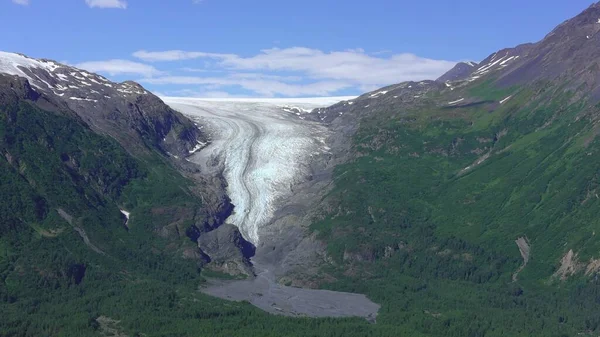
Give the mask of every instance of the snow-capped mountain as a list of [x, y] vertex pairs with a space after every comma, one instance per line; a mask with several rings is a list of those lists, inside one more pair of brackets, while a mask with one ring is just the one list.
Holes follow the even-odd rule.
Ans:
[[0, 52], [0, 76], [6, 77], [11, 86], [21, 87], [21, 92], [39, 104], [50, 105], [56, 110], [66, 114], [74, 113], [96, 132], [110, 135], [132, 151], [145, 151], [149, 145], [178, 157], [188, 154], [199, 142], [203, 140], [199, 131], [192, 122], [167, 106], [157, 97], [135, 82], [114, 83], [100, 75], [45, 59], [34, 59], [17, 53]]

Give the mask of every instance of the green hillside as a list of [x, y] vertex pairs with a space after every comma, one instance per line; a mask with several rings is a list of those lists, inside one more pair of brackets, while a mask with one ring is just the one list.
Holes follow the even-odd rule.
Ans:
[[[459, 89], [464, 96], [474, 98], [474, 103], [461, 105], [439, 105], [448, 94], [432, 94], [427, 97], [430, 106], [413, 111], [378, 110], [362, 122], [353, 144], [354, 160], [336, 169], [335, 188], [328, 196], [323, 218], [312, 226], [328, 244], [328, 250], [335, 261], [323, 272], [337, 278], [327, 286], [339, 290], [364, 292], [383, 305], [377, 325], [400, 325], [411, 328], [416, 333], [439, 336], [568, 336], [597, 329], [600, 321], [596, 308], [600, 299], [600, 283], [594, 275], [598, 268], [589, 261], [600, 256], [600, 244], [595, 236], [600, 227], [597, 215], [600, 209], [597, 193], [600, 163], [598, 133], [594, 121], [600, 109], [573, 98], [576, 94], [547, 83], [524, 88], [494, 90], [492, 85], [485, 83]], [[573, 267], [560, 275], [554, 275], [569, 250], [574, 251]], [[531, 248], [527, 264], [518, 272], [523, 260], [516, 242], [521, 237]], [[497, 103], [510, 95], [509, 101]]]

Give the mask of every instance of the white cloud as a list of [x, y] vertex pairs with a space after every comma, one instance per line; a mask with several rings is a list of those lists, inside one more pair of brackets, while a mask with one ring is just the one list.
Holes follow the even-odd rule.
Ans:
[[395, 54], [384, 52], [368, 53], [361, 49], [355, 49], [326, 52], [316, 49], [300, 47], [265, 49], [254, 55], [244, 56], [233, 54], [178, 50], [156, 51], [138, 50], [132, 56], [147, 62], [161, 62], [178, 61], [178, 67], [167, 67], [169, 74], [161, 71], [152, 65], [125, 60], [113, 60], [81, 63], [77, 65], [90, 71], [106, 73], [110, 75], [133, 74], [141, 77], [138, 81], [148, 84], [161, 91], [180, 92], [188, 91], [196, 96], [210, 96], [241, 92], [251, 96], [324, 96], [364, 92], [373, 90], [386, 85], [412, 80], [417, 81], [436, 78], [454, 66], [456, 62], [424, 58], [408, 53]]
[[288, 96], [327, 96], [336, 93], [337, 91], [352, 87], [351, 83], [339, 81], [320, 81], [312, 83], [288, 83], [274, 79], [262, 78], [246, 78], [241, 74], [232, 74], [225, 77], [204, 77], [182, 76], [167, 76], [152, 78], [140, 79], [139, 82], [158, 85], [172, 85], [201, 86], [201, 89], [220, 89], [228, 87], [239, 87], [262, 96], [266, 96], [270, 97], [279, 95]]
[[243, 95], [233, 94], [229, 92], [225, 91], [221, 91], [215, 90], [216, 91], [206, 90], [202, 90], [184, 89], [182, 90], [171, 91], [163, 94], [155, 94], [160, 97], [166, 97], [170, 96], [181, 97], [186, 97], [209, 98], [248, 98], [248, 95]]
[[234, 58], [238, 56], [234, 54], [221, 54], [217, 53], [197, 52], [192, 51], [172, 50], [167, 51], [151, 52], [144, 50], [133, 52], [133, 56], [142, 60], [150, 62], [169, 61], [175, 61], [196, 59], [205, 58], [217, 59], [230, 58]]
[[277, 75], [258, 73], [232, 73], [229, 75], [231, 78], [246, 79], [259, 79], [278, 80], [288, 82], [298, 82], [304, 79], [300, 76], [289, 76]]
[[284, 49], [276, 48], [266, 49], [254, 56], [244, 57], [233, 54], [223, 54], [198, 51], [186, 51], [176, 50], [153, 52], [143, 50], [133, 53], [135, 57], [151, 62], [202, 59], [209, 59], [214, 61], [217, 68], [236, 71], [295, 72], [312, 79], [345, 81], [353, 83], [359, 86], [379, 86], [411, 80], [435, 79], [455, 65], [456, 62], [423, 58], [410, 53], [394, 54], [388, 56], [380, 55], [370, 55], [361, 49], [327, 52], [315, 49], [300, 47], [293, 47]]
[[113, 60], [84, 62], [76, 65], [76, 67], [84, 69], [93, 72], [99, 72], [108, 74], [114, 76], [114, 75], [131, 74], [149, 77], [164, 74], [152, 66], [141, 63], [126, 60], [114, 59]]
[[86, 0], [86, 4], [91, 8], [111, 8], [126, 9], [127, 7], [127, 2], [123, 0]]
[[30, 1], [28, 0], [12, 0], [13, 3], [20, 5], [26, 6], [30, 4]]

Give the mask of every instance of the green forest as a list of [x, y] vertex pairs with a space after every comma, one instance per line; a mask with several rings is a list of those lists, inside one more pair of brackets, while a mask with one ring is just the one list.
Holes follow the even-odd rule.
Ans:
[[[568, 336], [593, 334], [599, 327], [600, 279], [585, 272], [589, 262], [600, 256], [600, 245], [594, 236], [600, 228], [597, 215], [600, 207], [596, 193], [600, 176], [599, 143], [591, 118], [600, 108], [572, 99], [574, 94], [544, 83], [527, 88], [495, 89], [488, 82], [465, 88], [463, 94], [476, 98], [482, 103], [440, 108], [437, 94], [429, 94], [429, 106], [412, 111], [380, 111], [363, 122], [354, 142], [355, 160], [336, 169], [336, 188], [324, 199], [335, 213], [327, 213], [312, 227], [328, 245], [328, 252], [337, 261], [325, 272], [338, 278], [326, 286], [333, 289], [365, 293], [382, 305], [376, 325], [399, 325], [411, 330], [407, 335], [454, 336]], [[555, 274], [568, 250], [576, 252], [578, 265], [564, 277]], [[525, 237], [530, 247], [530, 259], [520, 271], [523, 261], [515, 240]], [[495, 103], [509, 96], [513, 97], [504, 106]]]

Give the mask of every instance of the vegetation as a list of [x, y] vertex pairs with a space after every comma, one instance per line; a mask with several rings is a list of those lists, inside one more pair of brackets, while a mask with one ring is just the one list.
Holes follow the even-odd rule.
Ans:
[[[245, 303], [228, 302], [203, 295], [196, 290], [203, 281], [202, 274], [212, 277], [223, 275], [200, 268], [197, 261], [181, 259], [182, 251], [195, 245], [187, 238], [171, 234], [171, 227], [176, 226], [184, 233], [187, 226], [202, 220], [202, 201], [188, 190], [190, 183], [157, 155], [145, 158], [134, 158], [112, 140], [96, 134], [74, 119], [38, 109], [26, 101], [15, 105], [0, 105], [0, 266], [0, 336], [333, 336], [372, 335], [371, 325], [362, 319], [294, 319], [269, 315]], [[132, 212], [128, 225], [120, 208]]]
[[[594, 123], [599, 107], [586, 105], [574, 95], [543, 83], [529, 88], [495, 89], [489, 82], [461, 89], [482, 103], [440, 108], [432, 97], [427, 108], [382, 111], [363, 121], [354, 139], [354, 160], [336, 168], [335, 186], [323, 202], [324, 212], [311, 228], [327, 243], [331, 262], [317, 278], [326, 288], [363, 293], [382, 305], [376, 325], [361, 319], [317, 319], [271, 316], [245, 303], [226, 302], [203, 295], [196, 290], [205, 277], [221, 276], [200, 267], [197, 261], [182, 259], [183, 251], [195, 246], [182, 232], [203, 219], [202, 201], [190, 191], [188, 182], [157, 154], [135, 159], [111, 139], [96, 134], [76, 119], [45, 111], [26, 103], [0, 105], [0, 336], [491, 336], [557, 336], [590, 335], [599, 330], [600, 281], [593, 272], [585, 273], [593, 259], [600, 258], [600, 242], [594, 238], [598, 229], [600, 166], [598, 132]], [[573, 269], [556, 275], [561, 259], [570, 250], [574, 250]], [[515, 242], [524, 237], [531, 250], [526, 266]], [[128, 224], [120, 209], [132, 212]], [[494, 103], [511, 95], [511, 99], [502, 104]]]
[[[593, 272], [585, 275], [589, 260], [600, 257], [600, 243], [594, 236], [600, 228], [597, 217], [600, 207], [596, 192], [600, 166], [595, 126], [591, 121], [599, 110], [572, 99], [573, 94], [549, 90], [547, 85], [496, 91], [486, 83], [465, 89], [485, 103], [443, 108], [433, 105], [420, 111], [382, 111], [363, 123], [355, 139], [355, 160], [337, 168], [335, 189], [328, 196], [325, 217], [312, 226], [328, 244], [328, 249], [335, 262], [325, 272], [337, 280], [326, 286], [334, 289], [366, 293], [375, 301], [383, 304], [377, 325], [400, 325], [414, 334], [437, 336], [567, 336], [597, 331], [600, 320], [594, 309], [600, 299], [600, 284]], [[574, 273], [556, 275], [561, 259], [571, 249], [577, 254]], [[522, 237], [530, 244], [531, 255], [525, 267], [517, 273], [523, 261], [515, 240]], [[511, 99], [504, 104], [494, 103], [510, 95]]]

